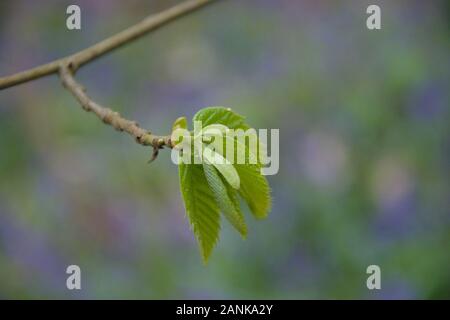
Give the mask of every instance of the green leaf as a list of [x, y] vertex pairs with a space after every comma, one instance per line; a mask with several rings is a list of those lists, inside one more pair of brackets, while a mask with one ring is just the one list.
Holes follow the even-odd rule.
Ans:
[[258, 147], [262, 147], [262, 145], [257, 139], [257, 145], [255, 150], [250, 150], [249, 146], [243, 143], [235, 136], [226, 136], [224, 140], [225, 140], [224, 147], [222, 149], [222, 153], [225, 157], [226, 153], [226, 146], [230, 146], [228, 145], [234, 144], [234, 158], [226, 160], [233, 160], [233, 163], [237, 163], [238, 159], [245, 158], [245, 164], [256, 164], [261, 165], [260, 157], [259, 159], [258, 154]]
[[[172, 126], [171, 141], [171, 142], [174, 147], [177, 146], [177, 148], [181, 148], [183, 145], [179, 144], [184, 141], [183, 131], [186, 130], [187, 132], [187, 121], [186, 117], [178, 117], [174, 122]], [[177, 132], [180, 131], [182, 132]]]
[[241, 197], [245, 200], [253, 215], [257, 218], [266, 218], [271, 208], [271, 203], [270, 188], [266, 177], [262, 175], [260, 171], [261, 167], [258, 165], [251, 165], [235, 164], [235, 168], [240, 178], [240, 188], [238, 191]]
[[204, 127], [203, 128], [203, 136], [209, 137], [210, 136], [225, 136], [227, 132], [229, 129], [228, 127], [222, 124], [211, 124]]
[[173, 131], [179, 128], [183, 129], [187, 129], [187, 121], [186, 117], [182, 116], [184, 117], [180, 117], [175, 120], [172, 126], [172, 131]]
[[234, 112], [229, 108], [219, 107], [210, 107], [199, 110], [194, 116], [193, 121], [202, 121], [202, 128], [212, 124], [221, 124], [226, 126], [232, 129], [248, 129], [249, 127], [245, 122], [245, 117], [242, 116]]
[[219, 208], [216, 202], [215, 196], [210, 188], [205, 176], [202, 165], [189, 164], [191, 165], [180, 164], [179, 168], [180, 186], [185, 205], [186, 212], [195, 235], [199, 244], [202, 257], [205, 263], [208, 261], [212, 251], [218, 240], [220, 228], [220, 221]]
[[[266, 177], [261, 174], [260, 170], [262, 165], [257, 150], [250, 150], [248, 145], [244, 145], [235, 137], [230, 137], [226, 136], [227, 143], [234, 139], [235, 149], [234, 159], [226, 159], [236, 161], [237, 159], [237, 152], [243, 153], [245, 149], [245, 154], [246, 164], [239, 164], [235, 163], [233, 166], [239, 177], [239, 195], [245, 200], [253, 215], [257, 218], [266, 218], [271, 208], [271, 203], [270, 188]], [[228, 108], [218, 107], [210, 107], [201, 110], [194, 116], [194, 120], [201, 120], [203, 127], [208, 127], [217, 124], [224, 125], [230, 128], [247, 130], [251, 127], [245, 123], [245, 118]], [[262, 148], [265, 152], [266, 147], [257, 139], [258, 148]], [[222, 154], [225, 158], [226, 152], [224, 147]]]
[[236, 191], [229, 185], [222, 180], [214, 166], [203, 162], [203, 168], [205, 173], [206, 179], [213, 193], [219, 207], [222, 212], [227, 219], [240, 234], [245, 238], [247, 234], [247, 229], [243, 214], [242, 214], [237, 197]]
[[[211, 107], [200, 110], [194, 117], [193, 121], [202, 121], [202, 128], [206, 130], [202, 137], [203, 153], [194, 150], [193, 157], [203, 156], [203, 164], [180, 164], [179, 168], [181, 189], [188, 217], [198, 242], [203, 259], [206, 263], [218, 239], [220, 228], [220, 211], [225, 217], [240, 234], [245, 238], [247, 234], [247, 227], [239, 204], [238, 195], [244, 199], [253, 215], [257, 218], [265, 218], [270, 210], [271, 206], [270, 188], [266, 179], [260, 172], [262, 165], [255, 150], [249, 150], [249, 146], [244, 144], [235, 136], [225, 136], [223, 143], [232, 141], [234, 147], [234, 159], [227, 159], [226, 149], [221, 146], [216, 140], [222, 138], [229, 129], [250, 129], [249, 125], [245, 123], [245, 118], [228, 108], [218, 107]], [[187, 128], [186, 118], [179, 118], [174, 122], [173, 129]], [[229, 161], [236, 161], [239, 147], [239, 155], [245, 157], [246, 164], [233, 164]], [[258, 148], [265, 148], [258, 139]], [[196, 138], [191, 131], [189, 140]], [[257, 164], [250, 164], [248, 160], [253, 160]], [[247, 131], [246, 134], [255, 135]]]
[[220, 154], [216, 152], [205, 146], [203, 153], [203, 157], [204, 161], [208, 164], [212, 164], [222, 175], [229, 184], [235, 189], [239, 189], [240, 185], [240, 179], [238, 174], [236, 170], [232, 164], [225, 158]]

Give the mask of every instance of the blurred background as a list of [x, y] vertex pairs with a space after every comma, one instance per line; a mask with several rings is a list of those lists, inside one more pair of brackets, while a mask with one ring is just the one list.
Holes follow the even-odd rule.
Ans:
[[[246, 210], [250, 236], [244, 241], [224, 222], [220, 241], [207, 266], [203, 265], [185, 214], [179, 189], [177, 167], [170, 162], [170, 152], [164, 150], [153, 164], [146, 164], [152, 151], [133, 142], [130, 137], [102, 124], [96, 117], [83, 111], [54, 75], [0, 92], [0, 298], [57, 298], [260, 299], [302, 299], [306, 298], [349, 299], [450, 298], [450, 116], [449, 99], [450, 67], [449, 52], [450, 10], [449, 1], [358, 1], [226, 0], [180, 20], [82, 68], [77, 75], [93, 98], [157, 133], [167, 134], [175, 118], [185, 115], [190, 119], [198, 109], [213, 105], [227, 106], [246, 116], [255, 128], [280, 128], [280, 172], [268, 177], [273, 191], [273, 208], [267, 220], [255, 221]], [[0, 5], [0, 76], [4, 76], [78, 51], [137, 22], [149, 14], [165, 9], [178, 1], [60, 0], [1, 0]], [[67, 5], [76, 3], [81, 7], [82, 31], [68, 31], [65, 26]], [[382, 11], [382, 30], [372, 32], [366, 28], [368, 4], [379, 4]], [[82, 290], [66, 290], [66, 266], [73, 264], [81, 266]], [[381, 266], [382, 290], [368, 290], [366, 268], [372, 264]]]

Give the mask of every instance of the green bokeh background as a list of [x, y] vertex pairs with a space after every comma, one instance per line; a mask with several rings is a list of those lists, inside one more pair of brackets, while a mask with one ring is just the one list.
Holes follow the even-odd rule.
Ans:
[[[245, 115], [255, 128], [280, 128], [280, 173], [268, 178], [273, 190], [273, 209], [267, 220], [255, 221], [246, 211], [250, 234], [245, 242], [225, 223], [221, 239], [207, 266], [203, 265], [181, 201], [176, 166], [170, 162], [170, 153], [164, 150], [153, 164], [147, 165], [151, 150], [135, 144], [129, 136], [116, 132], [80, 108], [54, 75], [0, 92], [0, 298], [88, 298], [191, 299], [306, 298], [347, 299], [450, 298], [450, 132], [449, 96], [450, 70], [449, 49], [450, 13], [448, 1], [358, 1], [226, 0], [176, 22], [81, 69], [76, 77], [86, 85], [91, 96], [157, 133], [168, 133], [174, 118], [185, 115], [190, 119], [199, 108], [221, 104]], [[80, 50], [144, 18], [147, 14], [165, 9], [177, 1], [61, 0], [6, 0], [0, 2], [0, 73], [1, 77]], [[65, 26], [67, 5], [78, 4], [82, 11], [82, 31], [68, 31]], [[82, 291], [66, 290], [66, 267], [72, 263], [82, 267]], [[369, 291], [366, 286], [366, 267], [374, 263], [382, 267], [382, 290]], [[366, 28], [367, 5], [378, 4], [382, 10], [382, 30], [372, 32]]]

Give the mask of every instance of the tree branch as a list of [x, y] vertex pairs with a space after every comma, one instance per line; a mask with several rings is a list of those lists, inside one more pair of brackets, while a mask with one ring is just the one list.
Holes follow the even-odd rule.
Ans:
[[165, 146], [172, 148], [170, 136], [161, 136], [155, 135], [139, 126], [136, 122], [124, 118], [118, 113], [93, 101], [86, 93], [84, 87], [76, 81], [73, 75], [75, 71], [85, 64], [152, 31], [178, 18], [203, 7], [215, 0], [190, 0], [179, 4], [155, 15], [151, 15], [135, 25], [77, 53], [28, 70], [11, 75], [6, 77], [0, 78], [0, 90], [20, 84], [55, 73], [59, 73], [62, 84], [78, 101], [86, 112], [92, 112], [106, 124], [110, 125], [117, 130], [126, 132], [135, 138], [136, 142], [142, 145], [153, 147], [153, 153], [150, 161], [152, 161], [157, 157], [159, 150]]
[[140, 127], [137, 122], [125, 119], [118, 113], [106, 107], [104, 107], [94, 101], [86, 94], [85, 89], [81, 84], [77, 82], [73, 76], [72, 71], [68, 65], [60, 65], [59, 74], [63, 85], [78, 101], [86, 112], [92, 112], [106, 124], [110, 125], [119, 131], [124, 131], [134, 137], [137, 143], [146, 146], [153, 146], [154, 152], [150, 161], [154, 160], [158, 154], [158, 150], [166, 146], [172, 148], [170, 136], [160, 136], [154, 135], [150, 132]]
[[162, 26], [202, 7], [213, 2], [215, 0], [188, 0], [172, 7], [155, 15], [151, 15], [140, 22], [90, 47], [71, 55], [31, 69], [8, 76], [0, 78], [0, 90], [20, 84], [49, 75], [57, 73], [61, 65], [70, 66], [73, 71], [97, 58], [146, 34], [157, 29]]

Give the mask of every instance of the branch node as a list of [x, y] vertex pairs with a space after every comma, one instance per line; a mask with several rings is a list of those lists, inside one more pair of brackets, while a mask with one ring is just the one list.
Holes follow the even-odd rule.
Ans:
[[147, 163], [150, 163], [154, 161], [157, 157], [159, 153], [159, 148], [157, 148], [153, 147], [153, 150], [151, 158]]
[[[148, 162], [149, 163], [153, 162], [157, 157], [159, 153], [159, 150], [164, 148], [164, 146], [166, 143], [164, 138], [160, 137], [156, 137], [152, 139], [152, 144], [153, 150], [151, 158]], [[170, 141], [170, 139], [167, 140]]]

